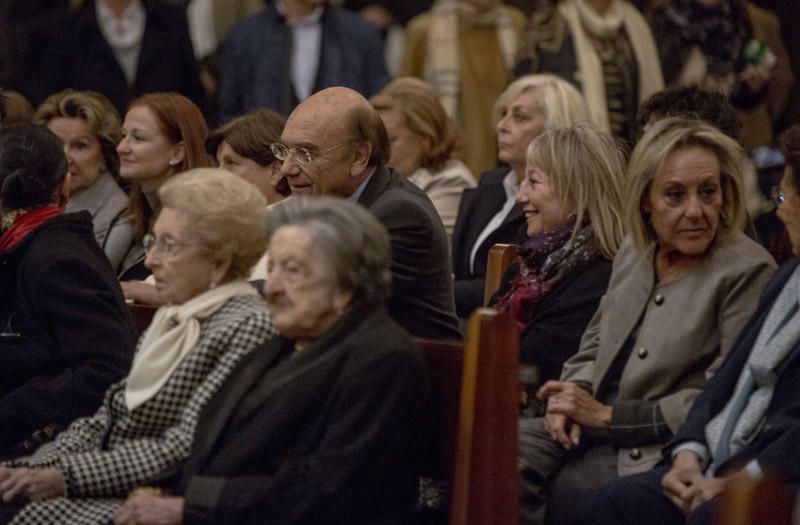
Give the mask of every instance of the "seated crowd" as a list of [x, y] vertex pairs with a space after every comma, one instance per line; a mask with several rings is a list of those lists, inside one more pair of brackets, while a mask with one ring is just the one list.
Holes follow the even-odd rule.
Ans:
[[[800, 227], [800, 125], [773, 127], [787, 103], [792, 77], [782, 45], [769, 34], [773, 16], [742, 0], [681, 0], [640, 11], [626, 0], [559, 0], [525, 14], [499, 0], [439, 0], [408, 24], [404, 77], [389, 80], [376, 27], [341, 7], [325, 1], [277, 0], [240, 21], [229, 20], [223, 46], [197, 63], [184, 9], [160, 0], [73, 0], [63, 27], [43, 41], [48, 57], [26, 56], [22, 66], [53, 75], [39, 85], [5, 79], [0, 45], [0, 80], [29, 94], [0, 93], [0, 523], [130, 525], [211, 524], [392, 524], [429, 522], [423, 508], [441, 419], [424, 343], [462, 341], [469, 314], [486, 304], [518, 327], [520, 365], [533, 372], [520, 389], [518, 428], [519, 515], [503, 518], [525, 524], [711, 524], [729, 483], [772, 476], [800, 484], [798, 383], [800, 379], [800, 268]], [[489, 252], [495, 244], [515, 244], [516, 256], [496, 286], [488, 284]], [[784, 171], [768, 199], [765, 158]], [[382, 4], [365, 2], [363, 17], [392, 16]], [[150, 324], [136, 327], [134, 309], [148, 308]]]

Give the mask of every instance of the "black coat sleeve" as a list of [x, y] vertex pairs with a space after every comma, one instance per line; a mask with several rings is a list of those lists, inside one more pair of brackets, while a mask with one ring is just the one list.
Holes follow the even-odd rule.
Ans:
[[[39, 264], [27, 266], [19, 276], [25, 284], [17, 314], [26, 318], [21, 341], [0, 343], [3, 361], [2, 383], [14, 386], [0, 398], [0, 451], [5, 451], [30, 435], [33, 431], [54, 423], [63, 428], [78, 417], [89, 415], [96, 410], [107, 387], [127, 375], [136, 342], [136, 329], [111, 271], [98, 272], [91, 262], [93, 251], [85, 253], [78, 246], [74, 255], [46, 260]], [[18, 377], [28, 378], [20, 383]]]
[[271, 474], [229, 477], [194, 475], [187, 484], [183, 524], [242, 523], [308, 524], [315, 523], [350, 523], [358, 516], [359, 498], [383, 498], [388, 508], [393, 507], [388, 502], [393, 498], [407, 498], [408, 494], [375, 494], [372, 486], [386, 486], [379, 481], [396, 470], [399, 462], [412, 461], [408, 456], [408, 443], [418, 441], [427, 402], [429, 389], [427, 373], [419, 360], [409, 358], [407, 351], [391, 351], [376, 359], [361, 359], [357, 366], [348, 367], [333, 386], [335, 403], [319, 445], [307, 453], [283, 458]]

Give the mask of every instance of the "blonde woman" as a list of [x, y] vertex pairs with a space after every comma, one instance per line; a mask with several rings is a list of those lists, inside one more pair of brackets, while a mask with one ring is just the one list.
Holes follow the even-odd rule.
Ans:
[[105, 252], [116, 272], [134, 240], [131, 218], [128, 212], [128, 196], [118, 184], [120, 163], [116, 147], [121, 138], [121, 125], [120, 118], [110, 101], [98, 92], [66, 90], [49, 97], [40, 105], [34, 116], [34, 123], [45, 125], [62, 140], [71, 176], [70, 189], [70, 199], [65, 208], [66, 212], [86, 210], [91, 214], [95, 238]]
[[475, 178], [464, 163], [453, 156], [457, 143], [457, 134], [452, 120], [448, 118], [435, 93], [425, 81], [411, 77], [404, 77], [391, 82], [377, 95], [370, 99], [370, 103], [379, 113], [388, 133], [391, 149], [389, 164], [425, 192], [431, 200], [443, 223], [449, 238], [452, 234], [462, 193], [465, 189], [475, 187]]
[[526, 220], [527, 240], [519, 247], [520, 261], [506, 273], [495, 307], [515, 318], [521, 329], [521, 362], [539, 367], [540, 383], [559, 378], [564, 361], [577, 352], [581, 337], [605, 293], [611, 273], [612, 262], [623, 237], [623, 210], [622, 199], [625, 158], [612, 137], [595, 129], [587, 123], [564, 129], [545, 131], [529, 145], [525, 175], [516, 196]]
[[508, 165], [482, 173], [478, 187], [463, 192], [452, 239], [453, 272], [455, 277], [455, 299], [457, 312], [460, 317], [468, 317], [474, 309], [482, 305], [488, 253], [494, 243], [518, 243], [524, 240], [523, 226], [525, 221], [520, 208], [515, 202], [515, 197], [525, 173], [528, 144], [545, 130], [564, 128], [583, 121], [590, 121], [589, 111], [580, 93], [566, 81], [551, 75], [528, 75], [510, 84], [495, 102], [493, 113], [499, 160]]

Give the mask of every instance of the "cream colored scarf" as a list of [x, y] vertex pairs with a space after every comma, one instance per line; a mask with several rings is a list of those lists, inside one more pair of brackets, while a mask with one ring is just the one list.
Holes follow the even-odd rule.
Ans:
[[625, 0], [614, 0], [605, 14], [601, 16], [584, 0], [563, 0], [558, 7], [559, 13], [567, 23], [574, 42], [582, 89], [594, 123], [604, 130], [609, 131], [608, 109], [601, 62], [594, 47], [586, 33], [586, 29], [597, 37], [610, 37], [623, 26], [632, 46], [637, 63], [639, 84], [638, 97], [640, 102], [654, 93], [663, 89], [664, 85], [658, 53], [649, 27], [639, 12]]
[[465, 2], [454, 0], [438, 0], [432, 9], [432, 20], [428, 35], [426, 71], [426, 79], [437, 93], [441, 103], [450, 117], [457, 120], [459, 104], [460, 80], [459, 39], [459, 20], [463, 25], [488, 26], [496, 26], [499, 44], [507, 70], [511, 71], [517, 47], [518, 36], [513, 26], [511, 11], [501, 3], [482, 13], [478, 12], [475, 7]]
[[190, 350], [197, 344], [200, 332], [200, 321], [212, 315], [234, 296], [258, 295], [256, 291], [250, 284], [243, 281], [235, 281], [209, 290], [180, 305], [161, 307], [156, 313], [142, 340], [139, 351], [134, 358], [132, 367], [126, 382], [125, 398], [128, 409], [132, 410], [146, 402], [157, 393]]

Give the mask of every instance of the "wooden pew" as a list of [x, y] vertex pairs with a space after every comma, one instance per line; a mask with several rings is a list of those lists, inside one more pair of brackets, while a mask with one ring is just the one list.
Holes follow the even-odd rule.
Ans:
[[469, 320], [466, 343], [416, 340], [426, 355], [431, 370], [438, 429], [436, 473], [442, 479], [451, 480], [448, 524], [453, 525], [501, 525], [518, 523], [519, 478], [517, 471], [517, 422], [519, 411], [518, 360], [518, 330], [511, 320], [491, 309], [475, 310]]
[[492, 297], [499, 288], [502, 282], [502, 278], [508, 268], [516, 261], [517, 255], [517, 245], [513, 244], [496, 244], [491, 247], [488, 256], [484, 295], [484, 305], [488, 306]]
[[721, 494], [715, 505], [714, 520], [715, 525], [791, 525], [796, 493], [796, 489], [773, 478], [767, 477], [761, 480], [749, 479], [737, 480], [728, 484], [725, 491]]
[[133, 316], [135, 323], [140, 335], [148, 328], [157, 309], [156, 307], [135, 303], [127, 303]]

